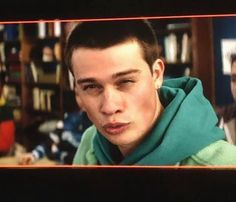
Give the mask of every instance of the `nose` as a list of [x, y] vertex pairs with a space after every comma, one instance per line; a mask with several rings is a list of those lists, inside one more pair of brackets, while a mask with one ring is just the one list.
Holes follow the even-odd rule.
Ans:
[[123, 99], [121, 94], [118, 90], [114, 89], [105, 89], [103, 92], [101, 104], [100, 109], [103, 114], [107, 115], [111, 115], [122, 111], [123, 109]]

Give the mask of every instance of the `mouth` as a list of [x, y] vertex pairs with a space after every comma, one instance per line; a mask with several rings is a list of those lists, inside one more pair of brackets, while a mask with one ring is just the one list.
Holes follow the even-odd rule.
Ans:
[[106, 133], [113, 135], [121, 134], [122, 133], [129, 127], [129, 123], [107, 123], [109, 124], [105, 124], [103, 127], [103, 129], [104, 129]]

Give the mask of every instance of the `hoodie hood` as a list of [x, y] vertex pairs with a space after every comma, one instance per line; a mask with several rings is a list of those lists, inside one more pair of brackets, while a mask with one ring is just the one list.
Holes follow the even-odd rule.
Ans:
[[[164, 110], [162, 114], [158, 119], [150, 134], [146, 138], [134, 151], [122, 160], [119, 164], [124, 165], [174, 165], [192, 155], [214, 142], [224, 138], [224, 134], [222, 130], [216, 126], [218, 121], [217, 117], [213, 108], [208, 100], [204, 96], [201, 82], [199, 79], [188, 77], [183, 77], [179, 78], [165, 80], [158, 92], [161, 102], [164, 107]], [[114, 153], [118, 153], [118, 148], [109, 142], [98, 132], [97, 133], [94, 139], [94, 148], [95, 154], [99, 162], [104, 165], [111, 165], [116, 164], [113, 159]]]

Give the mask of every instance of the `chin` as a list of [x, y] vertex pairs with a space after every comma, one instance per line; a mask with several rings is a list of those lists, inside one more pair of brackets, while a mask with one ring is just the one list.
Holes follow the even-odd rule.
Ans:
[[136, 143], [136, 141], [130, 138], [127, 139], [127, 137], [123, 137], [125, 138], [120, 138], [116, 139], [112, 138], [108, 139], [111, 143], [115, 145], [120, 146], [125, 145], [123, 146], [127, 145], [130, 145], [134, 143], [135, 141]]

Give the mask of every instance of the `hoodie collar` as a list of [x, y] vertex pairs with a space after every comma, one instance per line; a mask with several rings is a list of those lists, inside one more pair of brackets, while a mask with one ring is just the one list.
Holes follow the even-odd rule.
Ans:
[[214, 111], [214, 110], [209, 102], [204, 96], [201, 81], [195, 78], [184, 77], [181, 78], [166, 80], [163, 84], [158, 93], [161, 101], [165, 109], [148, 136], [134, 151], [119, 163], [114, 160], [113, 154], [118, 148], [105, 139], [99, 132], [96, 135], [94, 141], [94, 146], [95, 154], [101, 164], [110, 165], [114, 164], [129, 165], [174, 165], [180, 161], [196, 153], [203, 148], [216, 141], [224, 138], [223, 131], [216, 126], [218, 120]]

